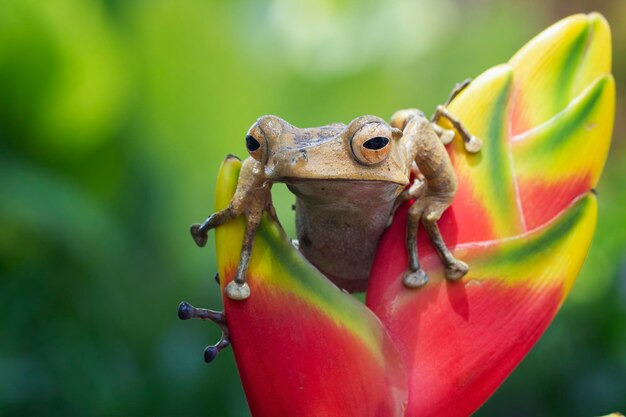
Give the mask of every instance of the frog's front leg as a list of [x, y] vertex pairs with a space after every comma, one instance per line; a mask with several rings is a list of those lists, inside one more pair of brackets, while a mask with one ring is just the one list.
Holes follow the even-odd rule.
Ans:
[[245, 280], [255, 235], [262, 218], [263, 211], [272, 207], [270, 192], [271, 182], [266, 180], [262, 164], [251, 157], [243, 162], [236, 190], [232, 199], [227, 208], [211, 215], [201, 224], [192, 224], [191, 233], [194, 240], [200, 247], [206, 244], [208, 231], [223, 224], [228, 221], [244, 214], [246, 218], [246, 225], [240, 258], [234, 279], [225, 288], [226, 295], [233, 300], [242, 300], [250, 297], [250, 288]]
[[[409, 110], [396, 113], [392, 119], [392, 126], [403, 128], [403, 139], [406, 143], [407, 156], [416, 163], [423, 180], [414, 193], [416, 200], [409, 210], [406, 234], [406, 245], [409, 257], [409, 267], [403, 277], [403, 281], [406, 286], [414, 288], [424, 286], [429, 278], [420, 266], [417, 251], [417, 233], [420, 222], [422, 223], [446, 270], [446, 277], [453, 280], [459, 279], [467, 272], [468, 268], [466, 264], [454, 258], [442, 239], [437, 222], [445, 210], [450, 206], [457, 189], [457, 181], [455, 172], [445, 148], [431, 124], [426, 118], [414, 111]], [[410, 193], [413, 186], [407, 191]]]
[[247, 299], [250, 295], [250, 288], [246, 281], [246, 276], [249, 263], [255, 235], [262, 218], [263, 208], [265, 206], [256, 201], [252, 201], [251, 206], [247, 209], [246, 224], [240, 257], [236, 273], [234, 279], [226, 286], [225, 291], [226, 295], [231, 299], [236, 300], [242, 300]]
[[[482, 141], [469, 133], [460, 120], [450, 113], [447, 107], [439, 104], [431, 120], [435, 130], [442, 129], [442, 132], [448, 132], [448, 130], [440, 128], [437, 124], [441, 118], [443, 118], [450, 122], [455, 129], [463, 139], [466, 151], [472, 153], [476, 153], [480, 151], [482, 147]], [[453, 136], [449, 139], [442, 136], [442, 142], [447, 143], [452, 140]]]

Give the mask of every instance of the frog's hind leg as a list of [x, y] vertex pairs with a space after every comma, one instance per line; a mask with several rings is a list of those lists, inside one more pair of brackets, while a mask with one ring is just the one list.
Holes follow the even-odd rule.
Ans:
[[220, 339], [216, 344], [206, 347], [204, 351], [204, 360], [208, 363], [214, 360], [220, 351], [230, 345], [229, 332], [227, 325], [225, 313], [208, 309], [196, 308], [186, 302], [181, 302], [178, 309], [178, 317], [182, 320], [186, 320], [194, 318], [211, 321], [218, 325], [222, 332]]
[[427, 284], [428, 280], [428, 276], [419, 264], [417, 242], [417, 234], [420, 221], [423, 214], [423, 209], [422, 205], [418, 203], [414, 203], [409, 209], [406, 233], [406, 246], [409, 258], [409, 266], [402, 277], [404, 285], [410, 288], [419, 288]]
[[403, 276], [403, 281], [404, 285], [410, 288], [419, 288], [425, 285], [428, 281], [428, 276], [421, 267], [418, 257], [417, 242], [417, 233], [420, 222], [422, 223], [445, 268], [445, 274], [448, 279], [456, 281], [462, 278], [468, 271], [468, 265], [454, 257], [444, 242], [439, 229], [437, 223], [442, 214], [449, 205], [442, 203], [436, 203], [424, 204], [424, 201], [417, 200], [409, 209], [406, 236], [406, 246], [409, 257], [409, 265], [408, 269]]
[[429, 236], [431, 242], [435, 248], [441, 260], [445, 267], [445, 274], [448, 279], [456, 281], [462, 278], [468, 271], [468, 266], [466, 263], [455, 258], [444, 242], [437, 224], [441, 214], [448, 206], [444, 206], [439, 209], [429, 210], [422, 217], [422, 223]]

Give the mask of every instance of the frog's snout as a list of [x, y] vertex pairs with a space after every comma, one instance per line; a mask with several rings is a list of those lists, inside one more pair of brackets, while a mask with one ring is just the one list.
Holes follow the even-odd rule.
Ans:
[[308, 163], [309, 159], [309, 155], [307, 149], [300, 149], [287, 152], [281, 152], [280, 155], [274, 155], [274, 157], [269, 160], [265, 167], [265, 173], [267, 178], [274, 179], [286, 176], [297, 176], [294, 173], [301, 172]]

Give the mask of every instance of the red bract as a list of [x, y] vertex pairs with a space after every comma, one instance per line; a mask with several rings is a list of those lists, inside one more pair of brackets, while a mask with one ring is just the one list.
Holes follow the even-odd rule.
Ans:
[[[365, 306], [330, 283], [291, 246], [278, 225], [266, 216], [256, 237], [248, 273], [252, 296], [244, 301], [224, 300], [231, 340], [246, 395], [253, 417], [381, 416], [386, 417], [468, 416], [482, 404], [517, 365], [550, 323], [575, 280], [591, 241], [596, 220], [596, 198], [592, 192], [606, 158], [614, 113], [614, 84], [610, 72], [610, 36], [606, 22], [597, 14], [574, 16], [561, 21], [530, 42], [507, 63], [482, 74], [450, 104], [450, 108], [485, 145], [477, 156], [466, 153], [457, 139], [449, 151], [459, 178], [459, 190], [454, 203], [439, 222], [444, 239], [458, 257], [470, 265], [470, 273], [459, 283], [446, 282], [438, 257], [420, 230], [419, 256], [432, 281], [419, 290], [404, 288], [400, 278], [407, 265], [405, 239], [407, 204], [400, 208], [378, 247]], [[216, 234], [222, 288], [233, 279], [245, 226], [241, 218], [219, 227]], [[224, 162], [218, 182], [217, 209], [223, 209], [231, 201], [241, 164], [231, 157]]]
[[404, 245], [407, 206], [397, 212], [393, 224], [380, 241], [368, 291], [367, 304], [382, 320], [401, 353], [409, 376], [409, 403], [406, 416], [425, 417], [435, 416], [460, 417], [470, 415], [488, 398], [516, 366], [543, 333], [564, 300], [582, 265], [592, 238], [596, 220], [596, 198], [590, 191], [596, 184], [607, 155], [614, 114], [614, 84], [610, 73], [610, 37], [607, 24], [598, 14], [573, 16], [558, 23], [534, 39], [506, 64], [493, 68], [479, 77], [451, 103], [450, 108], [485, 145], [478, 155], [464, 153], [459, 142], [449, 150], [459, 178], [459, 194], [440, 222], [442, 235], [457, 257], [470, 264], [470, 273], [458, 284], [443, 279], [440, 262], [426, 238], [420, 235], [419, 253], [432, 281], [420, 291], [409, 291], [401, 285], [400, 278], [406, 264]]
[[[395, 347], [377, 317], [362, 304], [330, 283], [295, 250], [278, 225], [265, 217], [256, 236], [248, 274], [252, 296], [244, 301], [234, 301], [224, 297], [225, 310], [236, 359], [250, 408], [255, 417], [297, 416], [402, 417], [407, 400], [406, 377]], [[222, 289], [233, 279], [245, 228], [244, 219], [240, 218], [216, 229], [216, 236]], [[217, 188], [217, 210], [226, 207], [234, 192], [241, 163], [230, 157], [222, 165]]]

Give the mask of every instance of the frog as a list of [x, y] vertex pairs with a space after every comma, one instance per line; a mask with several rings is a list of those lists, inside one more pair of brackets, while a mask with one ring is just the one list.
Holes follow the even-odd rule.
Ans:
[[[201, 247], [206, 245], [209, 231], [239, 216], [245, 216], [246, 225], [240, 258], [234, 278], [224, 289], [225, 295], [232, 300], [240, 301], [252, 296], [246, 275], [256, 232], [265, 212], [278, 221], [271, 197], [271, 188], [274, 183], [284, 183], [295, 196], [296, 246], [303, 256], [327, 278], [340, 288], [350, 293], [366, 291], [377, 243], [400, 205], [409, 200], [415, 200], [409, 208], [406, 232], [407, 267], [401, 277], [403, 284], [409, 289], [417, 289], [426, 285], [429, 279], [419, 262], [417, 246], [418, 226], [422, 224], [442, 262], [447, 280], [458, 281], [468, 272], [469, 266], [454, 256], [443, 240], [437, 222], [452, 202], [458, 187], [456, 175], [445, 146], [458, 135], [463, 139], [466, 151], [473, 153], [480, 152], [482, 141], [471, 134], [449, 110], [447, 104], [467, 86], [468, 81], [456, 86], [446, 104], [438, 106], [432, 118], [428, 119], [421, 110], [413, 108], [396, 111], [388, 122], [375, 115], [358, 116], [348, 123], [334, 123], [314, 128], [298, 128], [278, 116], [266, 115], [257, 119], [247, 131], [245, 142], [249, 157], [243, 161], [235, 193], [227, 207], [207, 217], [204, 222], [191, 225], [190, 230], [195, 243]], [[225, 317], [182, 303], [179, 309], [179, 318], [207, 317], [222, 326], [223, 338], [204, 355], [212, 358], [228, 342]], [[441, 127], [439, 123], [443, 118], [452, 129]]]

